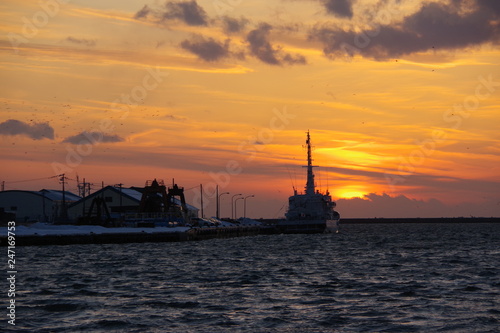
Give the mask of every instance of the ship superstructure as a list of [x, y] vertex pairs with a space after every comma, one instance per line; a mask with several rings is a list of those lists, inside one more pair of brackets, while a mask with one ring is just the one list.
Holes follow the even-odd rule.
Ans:
[[336, 231], [338, 230], [338, 222], [340, 218], [339, 213], [334, 210], [336, 204], [332, 199], [329, 192], [322, 193], [316, 189], [313, 168], [317, 166], [312, 165], [312, 152], [310, 134], [308, 131], [306, 143], [307, 151], [307, 180], [305, 188], [305, 193], [300, 194], [294, 188], [294, 195], [289, 198], [289, 206], [286, 215], [286, 220], [278, 222], [278, 226], [281, 231], [285, 233], [318, 233]]

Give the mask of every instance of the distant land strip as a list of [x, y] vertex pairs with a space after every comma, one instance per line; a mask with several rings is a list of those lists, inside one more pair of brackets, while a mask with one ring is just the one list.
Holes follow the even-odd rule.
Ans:
[[452, 218], [351, 218], [341, 219], [341, 224], [362, 224], [385, 223], [500, 223], [500, 217], [456, 217]]
[[[439, 218], [340, 218], [340, 224], [363, 224], [386, 223], [500, 223], [500, 217], [443, 217]], [[266, 224], [270, 224], [275, 223], [281, 219], [261, 219], [257, 221], [261, 221]]]

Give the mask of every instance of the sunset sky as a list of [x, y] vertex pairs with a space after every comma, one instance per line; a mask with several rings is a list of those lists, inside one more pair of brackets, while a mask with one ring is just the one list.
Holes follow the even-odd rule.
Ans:
[[[255, 195], [247, 200], [247, 216], [273, 218], [283, 216], [294, 187], [303, 192], [305, 184], [305, 140], [308, 129], [311, 134], [317, 186], [323, 191], [329, 189], [342, 217], [500, 216], [500, 0], [292, 0], [270, 1], [261, 0], [157, 1], [9, 0], [1, 2], [0, 75], [0, 182], [5, 181], [5, 190], [61, 188], [55, 175], [65, 173], [69, 178], [68, 189], [76, 193], [76, 177], [92, 182], [95, 191], [104, 185], [143, 186], [146, 180], [157, 178], [185, 187], [189, 203], [199, 206], [199, 184], [204, 184], [205, 216], [215, 216], [214, 187], [231, 194], [222, 196], [222, 216], [229, 216], [232, 194]], [[241, 216], [243, 204], [241, 199], [237, 204]]]

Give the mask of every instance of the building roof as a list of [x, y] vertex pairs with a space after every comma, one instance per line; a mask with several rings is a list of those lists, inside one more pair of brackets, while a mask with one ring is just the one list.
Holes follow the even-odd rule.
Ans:
[[[0, 191], [0, 195], [5, 196], [14, 193], [23, 193], [38, 196], [43, 197], [43, 194], [37, 191], [21, 190], [6, 190], [4, 191]], [[53, 200], [47, 197], [46, 197], [47, 200]]]
[[[62, 201], [62, 191], [54, 190], [48, 190], [44, 189], [39, 191], [19, 190], [14, 190], [0, 191], [0, 194], [4, 195], [8, 195], [10, 193], [23, 193], [43, 197], [48, 200], [55, 201]], [[70, 192], [65, 191], [65, 200], [69, 202], [72, 201], [77, 201], [82, 198]]]
[[[100, 195], [105, 191], [110, 190], [115, 192], [120, 193], [120, 189], [117, 187], [111, 186], [107, 186], [103, 188], [82, 198], [77, 202], [71, 203], [70, 207], [77, 205], [82, 201], [86, 200], [90, 200]], [[130, 199], [139, 203], [141, 199], [142, 194], [137, 195], [136, 191], [128, 191], [131, 189], [122, 188], [121, 192], [123, 197], [127, 197]]]
[[[121, 191], [122, 196], [128, 197], [132, 200], [137, 202], [138, 205], [141, 201], [142, 195], [141, 191], [136, 190], [140, 188], [121, 188], [113, 186], [106, 186], [106, 187], [95, 192], [84, 198], [83, 199], [87, 200], [96, 196], [100, 195], [103, 191], [108, 190], [115, 191], [113, 192], [120, 193]], [[187, 209], [193, 211], [199, 209], [186, 203]], [[174, 197], [174, 203], [180, 207], [181, 203], [179, 199]], [[74, 203], [71, 205], [75, 205], [78, 203]]]
[[[123, 194], [128, 196], [140, 202], [142, 197], [142, 193], [130, 188], [122, 188], [121, 191]], [[118, 187], [114, 187], [115, 190], [119, 192], [120, 192], [120, 188]]]
[[[39, 191], [39, 192], [46, 197], [52, 200], [57, 201], [62, 201], [63, 199], [63, 191], [57, 190], [43, 189]], [[73, 193], [66, 191], [64, 191], [66, 201], [77, 201], [81, 199], [81, 197]]]
[[[142, 192], [139, 191], [140, 188], [134, 187], [136, 188], [123, 188], [121, 189], [122, 193], [137, 200], [139, 202], [141, 201], [142, 197]], [[188, 210], [198, 210], [198, 208], [186, 203]], [[178, 198], [174, 197], [173, 199], [175, 204], [180, 206], [181, 202]], [[116, 191], [120, 191], [120, 187], [113, 187]]]

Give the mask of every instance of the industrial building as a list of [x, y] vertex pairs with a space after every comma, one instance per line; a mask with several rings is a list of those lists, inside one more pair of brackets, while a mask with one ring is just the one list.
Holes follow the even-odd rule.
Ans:
[[[199, 209], [182, 201], [181, 199], [168, 195], [166, 189], [163, 197], [159, 192], [155, 191], [148, 193], [148, 190], [155, 187], [147, 186], [143, 188], [138, 187], [126, 188], [122, 188], [114, 186], [107, 186], [102, 189], [91, 194], [72, 204], [68, 208], [68, 216], [71, 221], [75, 222], [84, 217], [99, 216], [108, 214], [112, 219], [133, 219], [138, 218], [144, 221], [146, 214], [151, 216], [163, 214], [168, 215], [168, 206], [170, 205], [186, 212], [184, 218], [190, 219], [198, 217]], [[169, 193], [177, 187], [168, 189]], [[160, 189], [165, 186], [159, 185]], [[181, 209], [184, 204], [185, 209]]]
[[[45, 222], [54, 223], [64, 216], [64, 207], [82, 198], [68, 191], [63, 192], [58, 190], [50, 190], [44, 189], [40, 191], [10, 190], [0, 192], [0, 212], [5, 216], [14, 217], [15, 221], [19, 223], [24, 222]], [[62, 204], [64, 200], [65, 205]]]
[[[198, 217], [199, 209], [186, 203], [182, 189], [175, 184], [167, 189], [162, 180], [146, 181], [145, 187], [136, 187], [126, 188], [114, 186], [107, 186], [83, 198], [67, 191], [51, 190], [32, 191], [16, 190], [0, 191], [0, 219], [2, 223], [13, 219], [17, 222], [45, 222], [59, 224], [96, 224], [117, 226], [117, 222], [122, 222], [126, 220], [136, 220], [143, 221], [155, 219], [161, 219], [174, 222], [185, 222]], [[108, 223], [113, 220], [113, 224]]]

